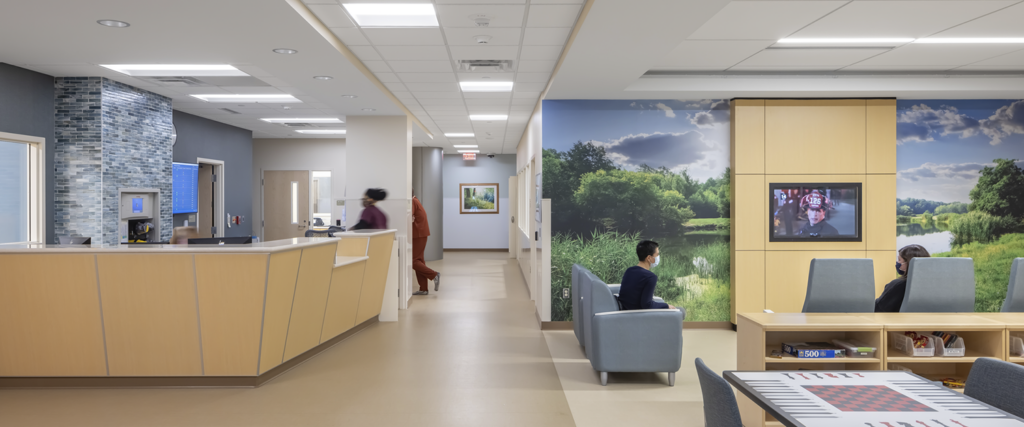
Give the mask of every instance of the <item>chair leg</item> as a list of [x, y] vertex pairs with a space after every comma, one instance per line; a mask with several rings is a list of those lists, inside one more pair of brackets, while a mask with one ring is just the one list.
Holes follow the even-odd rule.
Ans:
[[671, 386], [669, 387], [674, 386], [676, 372], [669, 372], [668, 375], [668, 385]]
[[607, 384], [608, 376], [608, 372], [603, 371], [601, 372], [600, 373], [601, 385], [604, 386], [608, 385]]

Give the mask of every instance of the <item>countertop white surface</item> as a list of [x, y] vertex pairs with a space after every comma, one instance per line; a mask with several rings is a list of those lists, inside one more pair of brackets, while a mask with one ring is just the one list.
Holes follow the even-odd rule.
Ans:
[[9, 253], [268, 253], [291, 250], [327, 244], [335, 244], [340, 238], [307, 238], [303, 237], [247, 244], [223, 245], [202, 245], [140, 244], [106, 245], [99, 244], [89, 245], [16, 244], [8, 244], [0, 245], [0, 254]]
[[370, 258], [367, 256], [337, 256], [334, 267], [336, 268], [351, 264], [368, 260]]

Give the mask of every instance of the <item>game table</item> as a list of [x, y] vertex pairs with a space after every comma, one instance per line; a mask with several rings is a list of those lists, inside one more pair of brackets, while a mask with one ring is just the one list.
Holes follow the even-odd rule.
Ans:
[[785, 426], [796, 427], [835, 427], [839, 426], [876, 427], [1024, 427], [1024, 420], [914, 374], [901, 371], [822, 371], [801, 370], [797, 371], [724, 371], [725, 379]]

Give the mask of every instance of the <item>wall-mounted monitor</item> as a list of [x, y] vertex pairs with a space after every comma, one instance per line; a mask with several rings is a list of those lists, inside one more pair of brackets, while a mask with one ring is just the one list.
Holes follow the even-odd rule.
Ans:
[[194, 213], [198, 211], [198, 176], [199, 164], [180, 163], [174, 162], [172, 165], [172, 214], [187, 213]]
[[823, 241], [834, 242], [843, 241], [858, 242], [862, 241], [862, 183], [770, 183], [768, 197], [769, 209], [768, 222], [771, 242], [796, 241]]

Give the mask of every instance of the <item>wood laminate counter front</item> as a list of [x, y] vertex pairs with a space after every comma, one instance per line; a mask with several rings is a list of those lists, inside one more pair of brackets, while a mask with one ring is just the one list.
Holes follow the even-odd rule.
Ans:
[[218, 382], [222, 385], [256, 385], [375, 320], [380, 312], [395, 230], [381, 230], [370, 233], [344, 233], [334, 238], [299, 238], [243, 245], [120, 245], [114, 246], [0, 245], [0, 346], [0, 386], [35, 386], [34, 380], [61, 378], [126, 378], [145, 379], [131, 385], [211, 385], [210, 379], [244, 379], [249, 382]]

